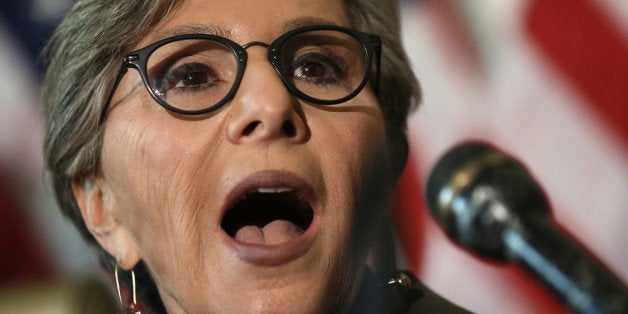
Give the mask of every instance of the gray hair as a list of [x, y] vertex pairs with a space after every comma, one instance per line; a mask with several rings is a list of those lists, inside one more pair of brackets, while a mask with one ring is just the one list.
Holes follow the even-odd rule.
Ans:
[[[44, 142], [44, 157], [56, 198], [62, 211], [77, 227], [84, 238], [97, 253], [103, 266], [111, 272], [116, 260], [100, 247], [85, 226], [71, 188], [72, 182], [84, 180], [98, 173], [103, 133], [100, 116], [124, 55], [133, 47], [157, 24], [180, 5], [182, 1], [170, 0], [138, 1], [90, 0], [78, 0], [54, 33], [44, 54], [48, 67], [43, 86], [43, 101], [45, 112], [46, 130]], [[380, 35], [383, 41], [382, 64], [380, 75], [379, 101], [387, 122], [387, 130], [390, 140], [390, 148], [393, 153], [393, 169], [397, 174], [401, 173], [407, 159], [408, 147], [405, 131], [408, 112], [420, 102], [419, 87], [401, 43], [398, 6], [396, 0], [344, 0], [353, 27], [359, 30]], [[139, 276], [151, 283], [150, 276], [144, 266], [140, 264]], [[155, 310], [164, 308], [159, 300], [145, 300]]]

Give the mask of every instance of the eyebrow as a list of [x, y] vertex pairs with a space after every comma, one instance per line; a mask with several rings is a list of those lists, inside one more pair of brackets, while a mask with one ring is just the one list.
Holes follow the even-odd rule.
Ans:
[[228, 30], [224, 28], [214, 25], [200, 24], [188, 24], [186, 25], [182, 25], [157, 34], [152, 40], [155, 41], [179, 35], [192, 34], [208, 34], [215, 35], [227, 38], [232, 38], [234, 35], [234, 31]]
[[290, 20], [283, 25], [282, 31], [285, 32], [302, 27], [317, 25], [331, 25], [338, 26], [338, 23], [327, 20], [322, 18], [303, 16], [305, 17], [298, 17]]
[[[231, 39], [235, 39], [239, 36], [241, 32], [224, 28], [216, 25], [200, 24], [186, 24], [188, 25], [183, 25], [161, 32], [150, 39], [153, 42], [163, 39], [179, 35], [192, 34], [209, 34], [223, 37]], [[297, 17], [288, 21], [281, 27], [281, 31], [284, 33], [297, 28], [315, 25], [337, 25], [339, 24], [322, 18], [303, 16], [305, 17]]]

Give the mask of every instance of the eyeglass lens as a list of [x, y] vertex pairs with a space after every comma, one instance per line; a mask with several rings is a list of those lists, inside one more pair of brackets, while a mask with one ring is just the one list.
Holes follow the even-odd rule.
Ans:
[[[147, 59], [147, 73], [148, 83], [156, 96], [171, 106], [186, 111], [201, 110], [212, 106], [223, 100], [237, 81], [238, 61], [236, 54], [224, 44], [210, 39], [184, 39], [168, 43], [156, 49]], [[343, 32], [332, 30], [317, 30], [297, 34], [282, 42], [277, 59], [273, 63], [287, 84], [313, 99], [331, 101], [343, 98], [356, 91], [366, 76], [368, 57], [365, 49], [360, 41], [352, 36]]]
[[212, 106], [220, 101], [226, 96], [236, 80], [237, 60], [230, 48], [216, 41], [200, 39], [187, 39], [168, 43], [155, 50], [147, 60], [147, 72], [148, 82], [155, 95], [173, 107], [183, 110], [190, 111], [200, 110]]

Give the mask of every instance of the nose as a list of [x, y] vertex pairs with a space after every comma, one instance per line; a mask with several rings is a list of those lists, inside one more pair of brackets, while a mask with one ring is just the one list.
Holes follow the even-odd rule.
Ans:
[[227, 128], [227, 136], [230, 141], [236, 144], [241, 144], [285, 139], [293, 143], [303, 142], [307, 137], [307, 129], [304, 116], [298, 101], [287, 89], [271, 65], [266, 59], [266, 47], [250, 47], [247, 66], [240, 85], [236, 94], [229, 105], [231, 111], [230, 118]]

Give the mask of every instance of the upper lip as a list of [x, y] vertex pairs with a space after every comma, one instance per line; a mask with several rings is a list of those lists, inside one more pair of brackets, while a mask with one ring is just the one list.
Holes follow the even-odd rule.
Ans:
[[266, 170], [253, 173], [236, 184], [228, 193], [221, 211], [221, 221], [223, 220], [226, 213], [239, 199], [248, 193], [262, 189], [287, 189], [292, 191], [309, 204], [313, 212], [313, 219], [305, 233], [298, 237], [280, 245], [270, 246], [242, 243], [237, 241], [223, 231], [227, 243], [235, 252], [237, 256], [241, 259], [254, 264], [267, 265], [278, 265], [289, 261], [305, 253], [313, 241], [313, 239], [319, 228], [320, 208], [319, 210], [317, 195], [313, 186], [293, 172], [282, 170]]

